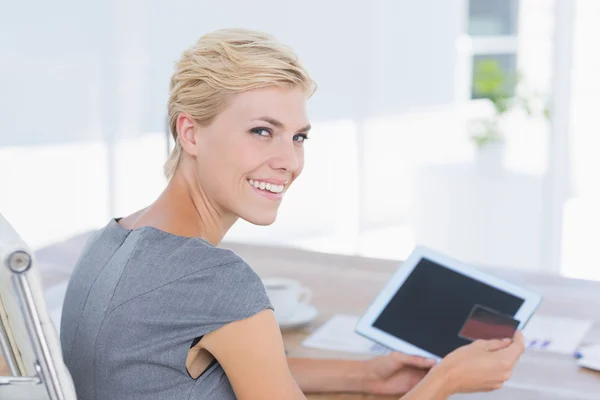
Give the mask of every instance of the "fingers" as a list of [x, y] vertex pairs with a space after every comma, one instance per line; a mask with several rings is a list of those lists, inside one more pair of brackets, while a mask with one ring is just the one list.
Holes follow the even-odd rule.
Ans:
[[524, 350], [523, 338], [521, 333], [517, 332], [514, 337], [511, 344], [509, 346], [494, 353], [495, 358], [497, 355], [497, 359], [501, 368], [501, 373], [503, 374], [502, 379], [504, 381], [508, 380], [510, 377], [513, 369], [517, 363]]
[[411, 359], [412, 363], [407, 363], [407, 365], [412, 365], [419, 368], [426, 369], [432, 368], [436, 364], [436, 360], [432, 359], [415, 356], [412, 356]]
[[395, 352], [390, 355], [398, 362], [406, 366], [411, 366], [425, 369], [433, 367], [436, 363], [435, 359], [430, 359], [418, 356], [410, 355], [398, 352]]
[[510, 346], [505, 349], [505, 353], [506, 352], [516, 360], [517, 359], [521, 356], [524, 351], [524, 345], [523, 338], [521, 333], [518, 333], [518, 335], [515, 335], [515, 338]]

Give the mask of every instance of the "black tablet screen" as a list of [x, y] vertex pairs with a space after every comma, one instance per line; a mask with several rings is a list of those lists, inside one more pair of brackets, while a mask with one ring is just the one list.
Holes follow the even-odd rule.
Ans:
[[443, 357], [458, 347], [470, 343], [457, 335], [475, 305], [479, 304], [509, 315], [514, 316], [525, 300], [444, 267], [423, 257], [372, 325], [379, 329], [438, 356]]

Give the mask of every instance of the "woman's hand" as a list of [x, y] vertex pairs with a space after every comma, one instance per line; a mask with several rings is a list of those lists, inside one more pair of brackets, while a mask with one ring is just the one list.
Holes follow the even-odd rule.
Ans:
[[443, 371], [447, 377], [447, 382], [452, 393], [464, 393], [496, 390], [502, 387], [505, 382], [510, 379], [512, 371], [524, 350], [522, 334], [518, 330], [513, 339], [495, 340], [479, 340], [462, 347], [447, 355], [432, 371], [433, 372], [438, 369]]
[[406, 393], [419, 383], [428, 372], [435, 364], [435, 360], [395, 352], [365, 362], [365, 391], [369, 393], [381, 395], [402, 394]]

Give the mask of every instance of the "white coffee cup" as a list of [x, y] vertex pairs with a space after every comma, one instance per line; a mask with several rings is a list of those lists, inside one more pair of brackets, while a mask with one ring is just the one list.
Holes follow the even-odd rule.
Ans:
[[284, 321], [292, 317], [295, 313], [300, 305], [309, 303], [312, 297], [312, 293], [310, 289], [301, 285], [301, 283], [293, 279], [272, 277], [263, 279], [266, 290], [274, 309], [275, 314], [277, 321]]

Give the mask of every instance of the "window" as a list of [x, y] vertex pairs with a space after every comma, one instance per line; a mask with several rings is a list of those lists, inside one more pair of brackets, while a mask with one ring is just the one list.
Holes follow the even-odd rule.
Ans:
[[469, 0], [467, 36], [470, 61], [468, 61], [470, 72], [470, 78], [468, 79], [470, 99], [486, 98], [486, 94], [477, 89], [478, 81], [482, 79], [482, 72], [487, 75], [488, 80], [491, 73], [496, 75], [494, 79], [501, 80], [504, 92], [510, 95], [514, 93], [516, 81], [518, 41], [517, 36], [518, 32], [519, 0]]
[[470, 36], [499, 36], [516, 35], [518, 28], [518, 0], [469, 0], [469, 23], [468, 32]]

